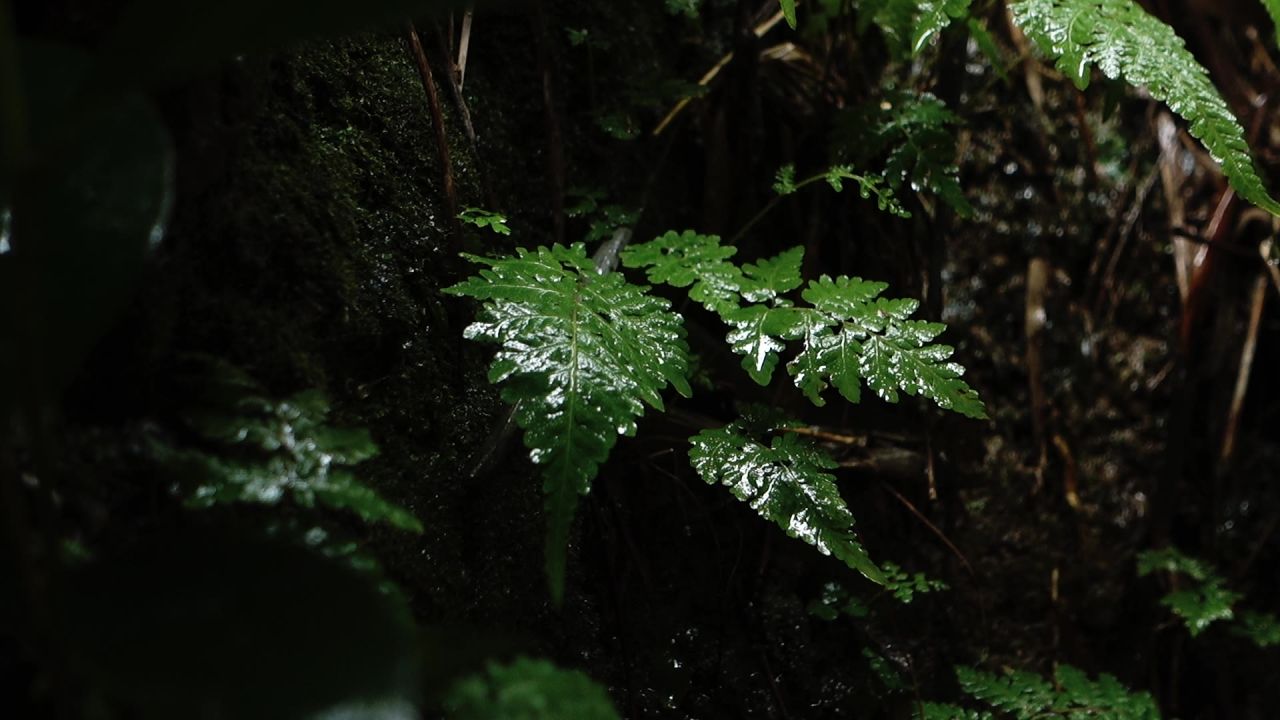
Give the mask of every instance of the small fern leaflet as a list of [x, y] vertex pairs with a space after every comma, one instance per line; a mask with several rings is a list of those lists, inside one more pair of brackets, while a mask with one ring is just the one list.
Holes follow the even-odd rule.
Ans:
[[885, 401], [898, 402], [900, 391], [929, 398], [940, 406], [979, 420], [987, 416], [978, 394], [961, 379], [963, 367], [948, 360], [954, 351], [950, 346], [930, 344], [946, 327], [941, 324], [909, 319], [919, 306], [917, 300], [879, 298], [888, 285], [855, 278], [825, 276], [809, 283], [800, 296], [812, 307], [799, 306], [783, 295], [801, 287], [802, 248], [794, 248], [774, 257], [737, 267], [729, 262], [733, 248], [721, 247], [719, 238], [687, 232], [680, 235], [669, 233], [652, 242], [632, 247], [622, 257], [627, 267], [646, 267], [649, 280], [681, 287], [693, 285], [690, 296], [718, 314], [730, 328], [726, 339], [735, 353], [743, 355], [742, 366], [758, 385], [768, 384], [789, 341], [801, 340], [804, 346], [787, 367], [795, 383], [816, 406], [826, 404], [821, 393], [832, 385], [850, 402], [860, 402], [863, 381]]
[[689, 297], [717, 313], [723, 313], [737, 307], [743, 280], [741, 269], [728, 260], [738, 251], [733, 246], [721, 246], [718, 237], [701, 235], [688, 230], [681, 233], [671, 231], [647, 243], [632, 246], [623, 252], [623, 260], [627, 267], [646, 267], [648, 280], [678, 288], [690, 287]]
[[1271, 19], [1273, 23], [1273, 31], [1278, 43], [1280, 43], [1280, 0], [1262, 0], [1262, 3]]
[[566, 547], [578, 494], [585, 494], [619, 434], [632, 435], [646, 405], [662, 410], [661, 391], [669, 384], [689, 396], [687, 350], [681, 318], [670, 311], [669, 302], [646, 294], [644, 288], [629, 284], [618, 274], [599, 275], [580, 244], [517, 251], [516, 256], [494, 259], [467, 256], [489, 268], [445, 291], [486, 301], [479, 320], [466, 328], [465, 337], [500, 344], [490, 370], [490, 382], [504, 384], [503, 399], [516, 405], [516, 421], [524, 430], [532, 461], [542, 466], [548, 515], [547, 572], [552, 594], [558, 602], [563, 593]]
[[1206, 70], [1199, 64], [1173, 29], [1130, 0], [1021, 0], [1009, 6], [1015, 21], [1043, 50], [1057, 59], [1057, 66], [1083, 89], [1088, 83], [1090, 65], [1097, 65], [1107, 77], [1146, 87], [1150, 94], [1190, 123], [1190, 133], [1200, 140], [1221, 166], [1229, 182], [1241, 197], [1274, 214], [1280, 214], [1280, 204], [1268, 193], [1253, 164], [1243, 130], [1212, 83]]
[[739, 499], [747, 503], [763, 517], [777, 524], [791, 536], [812, 545], [824, 554], [832, 555], [876, 583], [884, 583], [884, 575], [868, 556], [853, 530], [854, 519], [840, 495], [833, 476], [826, 472], [838, 466], [824, 451], [792, 434], [777, 435], [768, 446], [748, 436], [743, 423], [735, 423], [723, 428], [703, 431], [692, 438], [691, 463], [700, 476], [709, 484], [724, 484]]
[[[1053, 684], [1036, 674], [1023, 671], [1013, 671], [1001, 677], [963, 666], [956, 668], [957, 677], [964, 692], [1017, 720], [1034, 720], [1050, 717], [1075, 718], [1106, 718], [1110, 720], [1159, 720], [1160, 714], [1152, 697], [1148, 693], [1130, 691], [1111, 675], [1101, 674], [1096, 681], [1090, 680], [1085, 673], [1069, 665], [1058, 665], [1055, 671]], [[945, 714], [953, 706], [935, 706], [932, 714], [927, 707], [924, 718], [947, 718], [990, 717], [989, 715]]]

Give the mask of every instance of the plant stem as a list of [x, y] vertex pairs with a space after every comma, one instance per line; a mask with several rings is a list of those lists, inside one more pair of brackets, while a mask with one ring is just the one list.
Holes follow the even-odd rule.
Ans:
[[828, 178], [825, 172], [805, 179], [795, 184], [791, 192], [784, 195], [780, 194], [775, 196], [736, 232], [726, 244], [734, 245], [743, 237], [785, 198], [814, 183]]

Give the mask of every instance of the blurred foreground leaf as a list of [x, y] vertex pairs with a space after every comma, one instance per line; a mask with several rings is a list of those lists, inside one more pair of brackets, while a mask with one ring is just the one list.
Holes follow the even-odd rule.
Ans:
[[133, 551], [97, 560], [78, 569], [67, 581], [63, 625], [76, 668], [111, 697], [137, 709], [147, 718], [236, 718], [240, 720], [299, 720], [334, 710], [322, 717], [395, 718], [410, 716], [383, 712], [415, 698], [414, 628], [407, 607], [398, 596], [381, 591], [368, 574], [294, 545], [267, 540], [193, 534], [151, 537]]

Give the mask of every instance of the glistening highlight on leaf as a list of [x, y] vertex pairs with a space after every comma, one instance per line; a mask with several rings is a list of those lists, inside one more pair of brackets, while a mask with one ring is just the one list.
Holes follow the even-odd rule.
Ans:
[[500, 345], [489, 372], [490, 381], [503, 385], [503, 399], [516, 406], [515, 419], [524, 430], [532, 461], [542, 466], [548, 518], [547, 571], [553, 597], [559, 599], [563, 594], [566, 548], [579, 493], [584, 495], [619, 435], [633, 435], [645, 406], [663, 409], [661, 393], [668, 383], [687, 396], [688, 351], [680, 317], [671, 311], [669, 302], [652, 296], [617, 274], [599, 275], [581, 244], [517, 251], [517, 255], [498, 259], [468, 257], [489, 267], [446, 292], [485, 301], [479, 320], [466, 328], [465, 337]]

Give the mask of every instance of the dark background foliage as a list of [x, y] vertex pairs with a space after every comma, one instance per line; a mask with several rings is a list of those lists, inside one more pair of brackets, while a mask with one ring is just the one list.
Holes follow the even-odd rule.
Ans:
[[[431, 717], [448, 683], [490, 658], [543, 655], [604, 683], [624, 717], [908, 717], [918, 699], [954, 699], [953, 664], [1048, 671], [1059, 662], [1113, 675], [1156, 696], [1168, 718], [1266, 718], [1276, 703], [1277, 656], [1218, 628], [1192, 639], [1158, 602], [1168, 581], [1135, 575], [1136, 553], [1170, 543], [1215, 563], [1250, 608], [1276, 611], [1280, 396], [1272, 370], [1280, 359], [1274, 295], [1262, 305], [1251, 381], [1233, 430], [1228, 421], [1261, 270], [1254, 251], [1273, 224], [1227, 195], [1213, 165], [1142, 93], [1101, 82], [1082, 93], [1033, 60], [998, 4], [976, 8], [1006, 53], [1001, 73], [954, 26], [915, 64], [900, 61], [882, 37], [841, 18], [824, 31], [752, 33], [774, 4], [708, 0], [694, 20], [654, 2], [554, 2], [480, 6], [460, 96], [444, 80], [462, 10], [437, 3], [102, 2], [14, 1], [18, 44], [0, 58], [26, 84], [31, 152], [2, 158], [20, 260], [0, 266], [4, 554], [0, 554], [0, 717], [306, 717], [349, 698], [411, 697]], [[964, 121], [950, 131], [970, 219], [926, 193], [901, 192], [910, 220], [878, 212], [873, 201], [820, 189], [789, 195], [738, 243], [747, 260], [804, 244], [807, 276], [844, 273], [888, 281], [896, 295], [923, 298], [926, 318], [944, 321], [992, 420], [944, 416], [918, 402], [811, 408], [783, 382], [759, 389], [738, 370], [710, 314], [681, 306], [711, 385], [643, 421], [637, 438], [619, 444], [578, 514], [564, 606], [552, 606], [544, 585], [540, 483], [484, 374], [488, 352], [460, 337], [475, 308], [440, 291], [471, 271], [457, 254], [581, 239], [593, 220], [563, 213], [581, 187], [637, 213], [637, 239], [678, 227], [731, 236], [772, 198], [772, 176], [786, 162], [812, 172], [857, 157], [859, 119], [898, 90], [931, 91]], [[153, 444], [200, 445], [187, 420], [218, 399], [221, 365], [238, 368], [272, 398], [322, 390], [338, 427], [367, 428], [381, 453], [358, 467], [362, 481], [421, 520], [421, 535], [361, 522], [354, 513], [277, 504], [186, 509], [170, 490], [181, 481], [155, 462]], [[840, 564], [783, 535], [688, 469], [687, 437], [733, 418], [741, 401], [768, 403], [859, 443], [834, 444], [842, 490], [872, 556], [948, 582], [951, 590], [896, 604]], [[1264, 172], [1275, 168], [1277, 53], [1266, 18], [1249, 3], [1207, 6], [1175, 0], [1150, 7], [1180, 30], [1247, 128]], [[873, 607], [864, 620], [821, 621], [806, 610], [829, 581], [849, 586]], [[437, 79], [452, 189], [403, 17], [417, 12], [416, 28]], [[650, 132], [693, 81], [730, 51], [735, 58], [660, 136]], [[461, 204], [503, 212], [512, 238], [457, 224], [449, 193]], [[1172, 252], [1182, 238], [1193, 251], [1217, 242], [1180, 291]], [[889, 693], [872, 667], [887, 662], [910, 686]], [[625, 141], [601, 128], [622, 123], [641, 131]], [[765, 52], [792, 41], [801, 54]]]

